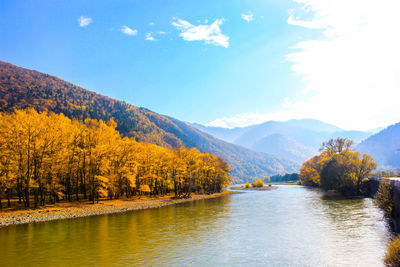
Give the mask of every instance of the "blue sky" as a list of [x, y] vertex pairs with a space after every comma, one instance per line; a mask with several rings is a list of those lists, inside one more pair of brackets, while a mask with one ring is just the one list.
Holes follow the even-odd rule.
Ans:
[[[335, 9], [335, 13], [326, 15], [326, 10], [332, 10], [332, 6], [319, 4], [325, 1], [307, 0], [286, 1], [282, 0], [251, 0], [176, 1], [172, 0], [96, 1], [19, 1], [3, 0], [0, 4], [0, 60], [53, 75], [93, 91], [187, 121], [222, 126], [242, 126], [270, 119], [283, 120], [293, 118], [312, 117], [336, 124], [345, 128], [368, 129], [388, 124], [400, 119], [392, 114], [397, 108], [372, 114], [377, 119], [354, 123], [357, 117], [349, 118], [348, 113], [359, 110], [361, 103], [350, 110], [335, 114], [331, 111], [322, 112], [316, 111], [327, 105], [318, 106], [313, 110], [308, 107], [329, 100], [331, 92], [342, 86], [321, 83], [332, 78], [333, 73], [347, 63], [336, 59], [344, 56], [341, 51], [335, 51], [336, 43], [347, 33], [340, 26], [341, 8], [346, 6], [345, 1]], [[351, 87], [342, 90], [354, 90], [355, 97], [363, 85], [358, 85], [343, 72], [342, 77]], [[390, 84], [389, 94], [393, 93], [399, 84], [397, 79]], [[321, 73], [325, 66], [332, 66], [330, 60], [334, 63], [335, 69], [327, 68], [327, 73]], [[361, 24], [350, 16], [347, 23]], [[328, 58], [330, 49], [337, 54]], [[364, 76], [369, 73], [362, 72], [354, 75]], [[399, 73], [393, 68], [393, 78]], [[366, 15], [354, 13], [354, 17]], [[329, 88], [329, 94], [321, 88]], [[362, 66], [364, 62], [356, 61]]]

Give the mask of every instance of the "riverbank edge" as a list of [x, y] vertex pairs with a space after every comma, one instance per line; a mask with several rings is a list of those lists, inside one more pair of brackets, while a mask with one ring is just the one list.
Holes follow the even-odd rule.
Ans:
[[77, 218], [109, 214], [121, 213], [147, 209], [156, 208], [188, 202], [202, 200], [212, 199], [227, 195], [238, 193], [230, 190], [226, 190], [222, 192], [209, 195], [194, 195], [190, 198], [180, 199], [164, 198], [160, 198], [140, 200], [107, 200], [94, 204], [78, 204], [72, 207], [63, 207], [45, 208], [33, 210], [23, 210], [0, 213], [0, 229], [14, 225], [45, 222], [57, 220], [73, 219]]
[[249, 191], [268, 191], [273, 190], [278, 188], [278, 186], [271, 186], [255, 187], [246, 188], [243, 186], [239, 186], [241, 187], [230, 187], [231, 190]]

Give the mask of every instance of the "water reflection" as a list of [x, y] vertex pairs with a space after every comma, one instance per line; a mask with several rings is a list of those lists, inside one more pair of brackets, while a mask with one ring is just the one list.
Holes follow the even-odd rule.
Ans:
[[389, 235], [382, 214], [369, 199], [323, 199], [321, 192], [297, 186], [283, 186], [276, 190], [265, 192], [251, 192], [203, 201], [191, 202], [178, 205], [123, 214], [108, 215], [71, 220], [18, 226], [0, 229], [0, 256], [2, 266], [76, 266], [112, 266], [139, 265], [154, 266], [158, 265], [211, 266], [231, 265], [246, 266], [382, 266], [381, 259]]

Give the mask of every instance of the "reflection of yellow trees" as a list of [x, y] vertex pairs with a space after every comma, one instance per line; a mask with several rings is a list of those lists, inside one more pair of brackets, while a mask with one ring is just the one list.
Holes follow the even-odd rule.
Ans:
[[28, 208], [33, 198], [34, 206], [43, 205], [47, 202], [53, 203], [63, 199], [70, 200], [84, 198], [93, 201], [102, 197], [115, 198], [145, 193], [155, 196], [163, 195], [173, 191], [176, 197], [189, 197], [192, 192], [212, 193], [218, 192], [230, 183], [229, 165], [220, 158], [208, 153], [201, 153], [195, 149], [187, 149], [183, 147], [173, 150], [146, 143], [139, 143], [130, 138], [121, 138], [116, 128], [116, 123], [112, 120], [106, 122], [88, 119], [82, 123], [68, 118], [62, 115], [39, 113], [32, 109], [18, 110], [11, 114], [0, 114], [0, 208], [1, 198], [5, 196], [9, 200], [15, 196]]
[[362, 155], [358, 152], [352, 152], [351, 149], [353, 142], [342, 138], [336, 138], [323, 143], [321, 149], [322, 153], [306, 161], [302, 166], [300, 170], [300, 177], [302, 184], [310, 186], [320, 186], [327, 190], [337, 190], [345, 194], [359, 194], [361, 191], [362, 180], [373, 171], [377, 166], [372, 157], [366, 154]]

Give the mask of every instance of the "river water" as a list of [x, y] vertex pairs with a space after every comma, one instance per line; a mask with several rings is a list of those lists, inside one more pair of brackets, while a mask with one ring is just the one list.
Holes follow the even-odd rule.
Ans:
[[382, 257], [390, 234], [381, 211], [368, 199], [324, 199], [320, 191], [299, 186], [280, 186], [277, 190], [258, 192], [249, 192], [159, 208], [126, 213], [16, 226], [0, 229], [0, 266], [124, 266], [128, 265], [163, 266], [382, 266]]

